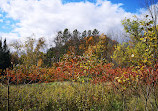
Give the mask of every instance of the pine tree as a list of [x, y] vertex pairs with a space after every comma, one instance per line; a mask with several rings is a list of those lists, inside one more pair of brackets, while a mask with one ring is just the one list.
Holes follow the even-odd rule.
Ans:
[[0, 70], [1, 68], [3, 72], [5, 69], [10, 67], [11, 65], [11, 57], [10, 52], [6, 43], [6, 38], [3, 43], [2, 45], [2, 40], [0, 40]]

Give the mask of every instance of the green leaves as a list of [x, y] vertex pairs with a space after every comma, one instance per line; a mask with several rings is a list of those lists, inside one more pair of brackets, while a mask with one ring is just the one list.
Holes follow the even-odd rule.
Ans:
[[[127, 48], [124, 44], [122, 45], [118, 45], [115, 52], [114, 53], [113, 58], [119, 65], [124, 66], [137, 65], [141, 65], [145, 64], [147, 65], [151, 65], [156, 58], [153, 57], [155, 56], [156, 57], [158, 45], [157, 44], [157, 36], [158, 36], [156, 31], [157, 31], [154, 26], [154, 22], [147, 17], [150, 15], [145, 15], [146, 19], [142, 20], [140, 20], [136, 17], [135, 17], [131, 19], [126, 19], [122, 21], [122, 23], [126, 32], [130, 34], [131, 40], [128, 47]], [[134, 54], [134, 55], [131, 59], [131, 55]]]
[[130, 22], [130, 19], [127, 19], [127, 22]]

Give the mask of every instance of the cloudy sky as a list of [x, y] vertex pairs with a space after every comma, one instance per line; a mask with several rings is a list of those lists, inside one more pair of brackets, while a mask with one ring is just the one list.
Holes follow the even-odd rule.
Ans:
[[66, 28], [70, 29], [72, 31], [75, 29], [77, 29], [82, 32], [82, 31], [96, 28], [101, 32], [107, 33], [112, 32], [120, 32], [123, 28], [120, 21], [126, 17], [131, 17], [136, 14], [139, 14], [142, 9], [143, 4], [142, 6], [141, 0], [0, 0], [0, 37], [6, 38], [10, 42], [18, 39], [18, 40], [32, 35], [33, 34], [38, 38], [42, 36], [46, 38], [47, 41], [52, 41], [52, 40], [57, 32]]

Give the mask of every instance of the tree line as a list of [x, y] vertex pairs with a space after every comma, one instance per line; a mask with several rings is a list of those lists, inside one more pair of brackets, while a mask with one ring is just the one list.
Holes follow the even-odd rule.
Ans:
[[[87, 49], [88, 51], [89, 46], [102, 45], [107, 46], [105, 51], [102, 52], [103, 53], [102, 56], [107, 57], [111, 62], [110, 57], [112, 54], [113, 53], [109, 51], [113, 51], [112, 48], [114, 49], [114, 45], [115, 45], [119, 42], [110, 39], [109, 37], [103, 38], [105, 39], [101, 41], [104, 43], [99, 42], [100, 40], [99, 36], [100, 38], [99, 32], [97, 29], [91, 30], [86, 31], [86, 30], [81, 33], [76, 29], [71, 33], [68, 28], [64, 29], [64, 31], [59, 31], [56, 36], [54, 40], [55, 46], [48, 49], [46, 53], [45, 53], [41, 50], [44, 49], [47, 44], [46, 43], [44, 38], [40, 38], [37, 40], [34, 38], [29, 37], [23, 42], [16, 41], [16, 42], [9, 44], [14, 50], [13, 54], [12, 52], [11, 54], [6, 43], [6, 38], [4, 42], [6, 48], [4, 49], [8, 51], [7, 53], [10, 58], [11, 59], [7, 59], [9, 62], [10, 63], [12, 62], [16, 67], [17, 63], [19, 65], [24, 65], [28, 68], [30, 67], [28, 66], [35, 65], [45, 67], [50, 67], [55, 63], [60, 61], [64, 55], [65, 54], [70, 53], [68, 54], [72, 53], [75, 55], [82, 55], [84, 54]], [[10, 66], [11, 65], [7, 65], [4, 69]], [[2, 56], [1, 57], [4, 61], [3, 57]], [[110, 52], [110, 56], [108, 53]], [[100, 52], [96, 52], [99, 53], [101, 53]], [[104, 36], [106, 35], [101, 35]], [[2, 51], [5, 52], [7, 51]], [[2, 63], [5, 64], [7, 63]]]

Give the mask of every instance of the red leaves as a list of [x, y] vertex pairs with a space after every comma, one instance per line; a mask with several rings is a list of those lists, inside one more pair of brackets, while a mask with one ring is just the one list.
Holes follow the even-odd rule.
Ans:
[[[47, 68], [40, 68], [35, 66], [31, 66], [29, 70], [30, 71], [26, 70], [25, 66], [20, 66], [20, 67], [16, 69], [10, 70], [7, 72], [13, 83], [24, 83], [27, 79], [27, 81], [38, 82], [46, 82], [63, 81], [68, 80], [73, 81], [71, 80], [79, 81], [80, 78], [92, 78], [88, 81], [94, 83], [99, 83], [103, 82], [107, 83], [108, 82], [113, 83], [110, 85], [119, 86], [117, 85], [122, 86], [126, 88], [130, 86], [134, 86], [136, 84], [145, 84], [154, 85], [154, 86], [158, 84], [158, 68], [157, 70], [158, 65], [155, 65], [155, 67], [148, 67], [144, 66], [136, 67], [120, 68], [120, 67], [113, 68], [113, 64], [111, 63], [105, 64], [97, 62], [94, 61], [85, 57], [79, 56], [74, 57], [71, 55], [73, 57], [68, 57], [71, 59], [65, 59], [64, 61], [56, 63], [55, 67]], [[4, 76], [7, 78], [7, 75]]]
[[60, 71], [60, 69], [61, 68], [57, 67], [57, 71]]

